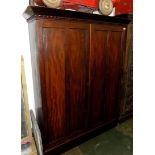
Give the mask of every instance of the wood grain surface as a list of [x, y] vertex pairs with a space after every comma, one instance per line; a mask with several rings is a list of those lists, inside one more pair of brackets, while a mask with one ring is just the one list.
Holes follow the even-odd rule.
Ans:
[[89, 74], [90, 92], [90, 104], [89, 121], [92, 127], [96, 127], [96, 125], [103, 123], [104, 119], [105, 100], [105, 91], [104, 86], [105, 88], [106, 69], [107, 50], [107, 44], [108, 34], [108, 30], [100, 29], [96, 26], [98, 25], [91, 25], [91, 43], [90, 61]]
[[118, 111], [117, 104], [118, 96], [120, 80], [121, 62], [122, 57], [121, 52], [121, 43], [123, 38], [122, 37], [122, 32], [116, 31], [111, 31], [110, 33], [109, 31], [108, 49], [109, 50], [108, 55], [107, 75], [105, 90], [106, 90], [106, 98], [106, 116], [105, 116], [107, 121], [111, 120], [118, 117], [117, 114], [117, 109]]
[[68, 106], [68, 119], [69, 123], [68, 130], [69, 134], [73, 134], [77, 132], [81, 132], [86, 128], [87, 114], [88, 116], [87, 107], [87, 101], [88, 95], [87, 97], [88, 88], [87, 90], [88, 70], [88, 63], [87, 63], [89, 47], [89, 25], [87, 24], [78, 24], [72, 28], [69, 29], [67, 33], [67, 39], [66, 60], [66, 103]]
[[65, 135], [65, 123], [66, 118], [65, 109], [65, 72], [64, 70], [65, 66], [64, 62], [64, 58], [65, 52], [64, 54], [65, 46], [64, 48], [65, 38], [65, 33], [64, 29], [58, 28], [54, 28], [50, 27], [52, 28], [44, 28], [43, 31], [43, 39], [44, 51], [46, 56], [45, 63], [45, 73], [44, 73], [46, 78], [45, 82], [47, 93], [46, 91], [47, 108], [47, 112], [48, 116], [47, 120], [48, 122], [49, 140], [52, 141], [58, 140], [59, 138], [63, 138]]
[[47, 154], [59, 152], [63, 151], [79, 141], [86, 138], [91, 137], [91, 133], [94, 135], [100, 132], [104, 129], [112, 127], [113, 125], [117, 123], [118, 115], [118, 96], [122, 66], [122, 56], [125, 46], [125, 32], [123, 28], [127, 25], [115, 24], [104, 24], [104, 22], [98, 23], [96, 20], [91, 23], [78, 20], [77, 21], [66, 18], [67, 19], [58, 19], [42, 17], [37, 18], [39, 19], [31, 22], [29, 27], [30, 37], [33, 72], [33, 79], [35, 94], [36, 114], [36, 118], [42, 134], [44, 151]]

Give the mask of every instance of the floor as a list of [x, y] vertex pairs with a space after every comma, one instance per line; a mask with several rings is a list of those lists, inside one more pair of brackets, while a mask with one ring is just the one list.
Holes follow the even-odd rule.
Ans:
[[120, 124], [114, 128], [92, 139], [62, 154], [63, 155], [132, 155], [133, 153], [133, 126], [132, 119], [130, 119], [125, 122]]

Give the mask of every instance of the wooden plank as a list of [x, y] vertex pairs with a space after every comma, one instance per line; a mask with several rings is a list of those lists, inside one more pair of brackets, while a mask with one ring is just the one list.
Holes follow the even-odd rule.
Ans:
[[31, 142], [32, 138], [31, 124], [30, 117], [28, 102], [27, 88], [26, 81], [25, 71], [24, 64], [24, 60], [22, 55], [21, 57], [21, 87], [23, 95], [24, 101], [24, 108], [26, 120], [26, 125], [28, 129], [28, 136], [26, 139], [24, 138], [25, 139], [21, 139], [21, 143], [26, 143], [26, 142], [25, 140], [27, 139], [27, 142]]

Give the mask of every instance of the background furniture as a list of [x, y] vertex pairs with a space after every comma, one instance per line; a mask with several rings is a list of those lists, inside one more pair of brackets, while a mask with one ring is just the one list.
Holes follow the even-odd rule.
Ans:
[[121, 92], [120, 105], [119, 120], [122, 121], [126, 120], [127, 119], [133, 115], [133, 21], [132, 23], [133, 16], [131, 14], [127, 14], [125, 15], [121, 15], [118, 17], [129, 19], [131, 20], [127, 27], [127, 36], [126, 45], [126, 49], [123, 55], [123, 72], [121, 80]]
[[122, 70], [123, 56], [126, 44], [126, 30], [129, 20], [115, 17], [109, 17], [84, 13], [60, 10], [41, 7], [29, 7], [25, 11], [24, 16], [27, 20], [29, 24], [30, 45], [32, 62], [32, 69], [36, 111], [36, 118], [41, 131], [43, 141], [44, 153], [49, 154], [53, 153], [54, 155], [66, 150], [75, 145], [117, 124], [119, 116], [119, 108], [118, 99], [120, 88], [120, 82]]

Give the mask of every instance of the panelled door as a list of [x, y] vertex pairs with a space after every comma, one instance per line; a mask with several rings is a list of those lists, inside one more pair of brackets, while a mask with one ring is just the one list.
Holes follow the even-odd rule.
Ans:
[[65, 61], [66, 61], [65, 65], [66, 89], [66, 98], [68, 121], [69, 121], [68, 128], [69, 133], [67, 133], [71, 136], [74, 136], [79, 134], [85, 131], [87, 125], [88, 109], [88, 73], [89, 49], [89, 45], [90, 47], [89, 40], [90, 36], [89, 35], [90, 31], [89, 30], [89, 24], [81, 23], [71, 23], [67, 26], [66, 43], [66, 57]]
[[117, 118], [117, 99], [119, 88], [119, 80], [121, 69], [121, 62], [124, 38], [123, 27], [121, 26], [114, 26], [98, 24], [90, 24], [79, 22], [56, 21], [44, 20], [41, 31], [42, 35], [42, 51], [40, 57], [43, 61], [41, 77], [41, 81], [45, 81], [42, 87], [42, 98], [47, 107], [44, 114], [45, 120], [47, 121], [45, 127], [48, 134], [48, 142], [53, 144], [65, 141], [66, 139], [71, 138], [87, 131], [88, 126], [95, 127], [111, 121]]
[[86, 123], [88, 115], [87, 109], [88, 103], [88, 69], [89, 47], [89, 24], [79, 22], [75, 22], [55, 21], [50, 21], [46, 20], [43, 24], [42, 29], [43, 41], [43, 46], [44, 68], [44, 77], [45, 82], [44, 87], [46, 88], [46, 92], [43, 93], [43, 98], [47, 105], [47, 112], [46, 116], [47, 123], [48, 141], [51, 143], [56, 143], [64, 140], [69, 136], [74, 136], [79, 134], [85, 130], [87, 123]]
[[89, 123], [91, 127], [95, 127], [99, 125], [103, 125], [104, 123], [109, 122], [117, 118], [117, 94], [119, 90], [119, 79], [121, 71], [121, 61], [122, 57], [121, 55], [123, 48], [122, 46], [124, 39], [123, 27], [114, 25], [116, 26], [97, 24], [92, 24], [91, 27], [91, 40], [90, 55], [89, 76], [89, 87], [90, 89], [89, 94], [90, 98], [89, 115]]

